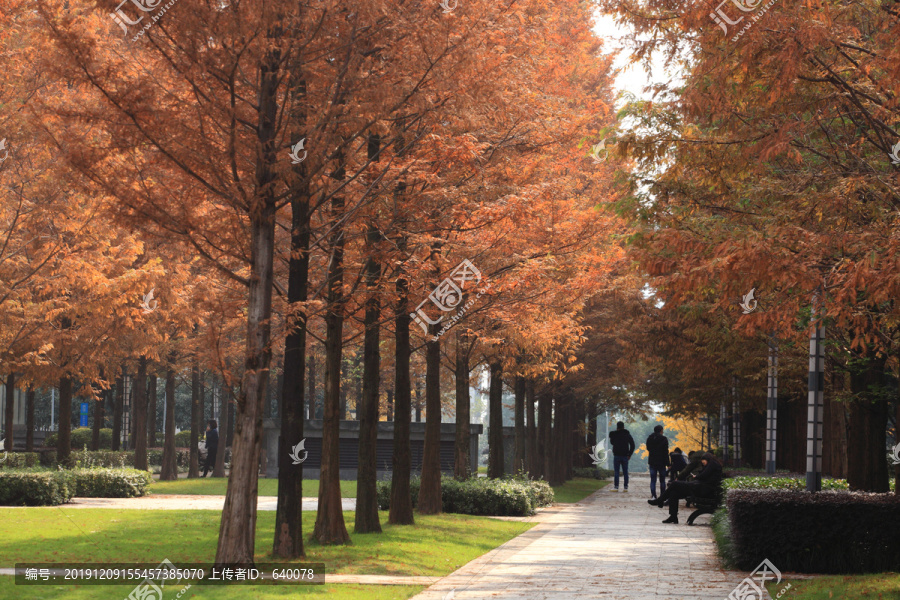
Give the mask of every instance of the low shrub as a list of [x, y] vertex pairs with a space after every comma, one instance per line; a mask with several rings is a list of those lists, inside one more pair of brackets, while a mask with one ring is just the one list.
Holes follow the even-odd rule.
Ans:
[[91, 469], [92, 468], [122, 468], [134, 466], [134, 451], [113, 451], [105, 450], [95, 451], [81, 450], [83, 451], [73, 452], [71, 456], [74, 461], [75, 468]]
[[573, 471], [574, 477], [589, 478], [603, 480], [608, 479], [613, 476], [614, 472], [609, 469], [598, 467], [591, 467], [585, 468], [575, 468]]
[[[723, 480], [723, 488], [728, 489], [772, 489], [804, 491], [806, 486], [805, 478], [791, 477], [753, 476], [734, 476]], [[842, 479], [822, 478], [822, 490], [849, 490], [846, 480]]]
[[442, 507], [445, 512], [475, 515], [522, 516], [533, 514], [534, 510], [528, 488], [520, 482], [513, 479], [498, 479], [476, 478], [460, 481], [448, 478], [442, 481]]
[[151, 481], [150, 472], [135, 469], [123, 468], [93, 468], [91, 469], [76, 469], [72, 471], [76, 481], [76, 495], [80, 497], [123, 498], [142, 496], [146, 495]]
[[[175, 433], [175, 446], [181, 448], [190, 448], [190, 430], [185, 430]], [[165, 445], [165, 432], [156, 432], [155, 441], [154, 446], [161, 447]]]
[[40, 464], [40, 457], [39, 453], [33, 452], [10, 452], [2, 462], [0, 462], [0, 469], [14, 469], [39, 466]]
[[[187, 469], [190, 463], [190, 450], [187, 448], [176, 448], [176, 467]], [[148, 464], [161, 467], [164, 449], [148, 449]]]
[[[552, 488], [545, 482], [511, 478], [507, 479], [490, 479], [476, 477], [462, 481], [451, 478], [442, 478], [442, 508], [443, 512], [476, 515], [511, 516], [525, 516], [533, 514], [535, 508], [552, 504], [554, 496]], [[388, 510], [390, 503], [390, 481], [379, 481], [377, 485], [377, 495], [379, 506], [382, 510]], [[416, 506], [420, 483], [419, 478], [412, 478], [410, 484], [413, 506]]]
[[900, 562], [900, 497], [894, 494], [879, 494], [833, 491], [813, 493], [787, 490], [761, 490], [733, 489], [728, 492], [726, 500], [736, 563], [739, 568], [749, 571], [767, 557], [779, 570], [809, 573], [863, 573], [895, 570]]
[[69, 501], [76, 491], [76, 483], [74, 475], [68, 471], [53, 471], [30, 469], [32, 470], [0, 470], [0, 505], [9, 506], [55, 506]]
[[[91, 447], [92, 441], [92, 428], [88, 427], [81, 427], [71, 430], [71, 449], [83, 448], [84, 446]], [[100, 429], [100, 449], [111, 449], [112, 445], [112, 429], [106, 428]], [[44, 440], [44, 446], [50, 448], [57, 448], [58, 437], [57, 433], [52, 433]]]
[[[381, 510], [388, 510], [390, 505], [391, 485], [391, 480], [378, 481], [376, 485], [376, 493], [377, 501]], [[420, 480], [417, 476], [410, 479], [410, 489], [413, 509], [417, 506], [417, 501], [420, 484]], [[444, 480], [442, 478], [442, 490]]]

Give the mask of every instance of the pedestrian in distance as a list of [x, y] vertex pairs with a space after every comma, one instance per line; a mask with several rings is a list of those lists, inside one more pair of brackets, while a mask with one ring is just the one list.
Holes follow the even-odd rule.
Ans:
[[624, 488], [624, 492], [628, 491], [629, 476], [628, 473], [628, 466], [630, 458], [634, 452], [636, 446], [633, 438], [630, 433], [625, 427], [624, 422], [618, 421], [616, 430], [612, 431], [609, 435], [614, 457], [614, 492], [619, 492], [619, 486], [620, 468], [623, 472]]
[[217, 427], [217, 421], [214, 419], [209, 419], [206, 431], [206, 444], [207, 454], [206, 459], [201, 477], [206, 477], [209, 471], [214, 470], [216, 459], [219, 437]]
[[663, 425], [658, 425], [654, 427], [654, 431], [646, 440], [646, 448], [649, 454], [648, 459], [648, 463], [651, 480], [650, 484], [652, 498], [657, 498], [656, 489], [656, 484], [657, 478], [659, 479], [660, 493], [666, 492], [666, 481], [665, 477], [667, 469], [670, 463], [668, 448], [668, 438], [663, 435]]

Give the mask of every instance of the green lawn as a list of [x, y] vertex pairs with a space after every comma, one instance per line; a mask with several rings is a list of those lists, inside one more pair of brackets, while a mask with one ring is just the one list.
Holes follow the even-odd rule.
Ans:
[[[217, 511], [174, 511], [75, 509], [60, 507], [4, 508], [0, 512], [0, 567], [12, 567], [18, 561], [51, 562], [80, 562], [157, 563], [167, 558], [173, 562], [211, 563], [214, 559], [220, 515]], [[345, 512], [344, 517], [352, 536], [352, 546], [323, 546], [308, 540], [306, 561], [324, 563], [326, 573], [443, 576], [530, 528], [533, 524], [462, 515], [416, 516], [416, 526], [387, 526], [385, 512], [380, 513], [384, 530], [382, 534], [352, 534], [353, 512]], [[423, 588], [415, 586], [358, 586], [329, 584], [324, 586], [225, 586], [191, 588], [181, 598], [241, 599], [246, 598], [281, 598], [301, 594], [351, 600], [407, 599]], [[15, 586], [11, 576], [1, 576], [0, 595], [4, 600], [126, 598], [131, 588], [126, 586]], [[269, 561], [274, 528], [274, 511], [258, 512], [256, 559], [262, 562]], [[304, 532], [312, 532], [315, 513], [304, 513]]]
[[[154, 480], [149, 488], [152, 494], [212, 495], [225, 495], [227, 486], [227, 478], [208, 478], [194, 479], [181, 479], [173, 481], [164, 481]], [[277, 496], [277, 479], [271, 479], [261, 478], [258, 484], [258, 495], [263, 496]], [[318, 497], [319, 480], [303, 480], [303, 495], [307, 497]], [[357, 481], [341, 481], [341, 492], [343, 498], [355, 498], [357, 491]]]
[[[174, 562], [212, 562], [215, 554], [220, 516], [218, 511], [70, 509], [58, 507], [0, 508], [0, 567], [12, 567], [16, 561], [57, 562], [137, 562], [156, 563], [166, 558]], [[326, 572], [347, 574], [444, 575], [530, 528], [532, 524], [463, 515], [416, 516], [416, 526], [388, 526], [386, 512], [381, 513], [384, 534], [352, 535], [353, 512], [344, 512], [352, 539], [351, 546], [323, 546], [311, 541], [307, 543], [307, 561], [325, 563]], [[274, 530], [274, 511], [260, 511], [255, 544], [257, 561], [269, 560]], [[303, 526], [307, 534], [313, 530], [315, 512], [304, 513]]]
[[609, 484], [609, 481], [586, 478], [575, 478], [568, 481], [563, 485], [554, 487], [555, 502], [562, 503], [574, 503], [582, 500], [594, 492]]
[[[193, 586], [180, 595], [183, 586], [165, 587], [163, 600], [189, 600], [193, 598], [216, 600], [282, 600], [293, 599], [300, 596], [317, 600], [406, 600], [422, 591], [424, 586], [347, 585], [326, 584], [301, 586], [291, 585], [276, 586], [272, 585], [260, 586], [243, 585]], [[0, 598], [7, 600], [125, 600], [135, 587], [131, 585], [97, 586], [15, 586], [13, 577], [0, 575]]]
[[782, 600], [828, 600], [846, 598], [850, 598], [866, 600], [900, 600], [900, 573], [883, 573], [868, 575], [847, 575], [822, 577], [811, 580], [799, 580], [791, 581], [788, 576], [781, 583], [777, 584], [770, 582], [767, 586], [770, 596], [775, 599], [780, 591], [789, 584], [790, 588], [780, 596]]

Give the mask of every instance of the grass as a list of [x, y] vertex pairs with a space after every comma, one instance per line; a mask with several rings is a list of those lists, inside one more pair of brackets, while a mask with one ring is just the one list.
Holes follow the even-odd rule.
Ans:
[[[193, 586], [180, 595], [181, 586], [164, 588], [163, 600], [189, 600], [193, 598], [223, 600], [278, 600], [298, 597], [334, 600], [405, 600], [424, 590], [423, 586], [403, 586], [326, 584], [301, 586], [291, 585], [235, 585]], [[128, 597], [134, 588], [134, 585], [68, 586], [15, 586], [13, 577], [3, 575], [0, 579], [0, 596], [6, 600], [120, 600]]]
[[[219, 511], [189, 510], [144, 511], [140, 510], [69, 509], [58, 507], [0, 508], [0, 567], [12, 567], [17, 561], [52, 562], [137, 562], [156, 563], [166, 558], [174, 562], [210, 563], [214, 560], [220, 519]], [[352, 535], [352, 546], [324, 546], [312, 541], [306, 542], [307, 561], [325, 563], [325, 572], [347, 574], [368, 574], [443, 576], [528, 529], [533, 524], [462, 515], [416, 516], [416, 526], [391, 526], [386, 524], [387, 513], [381, 514], [384, 533]], [[274, 530], [275, 511], [260, 511], [258, 515], [256, 538], [256, 560], [269, 562]], [[310, 512], [303, 515], [304, 534], [308, 535], [313, 529], [315, 514]], [[344, 512], [345, 523], [352, 532], [353, 512]]]
[[[62, 507], [38, 507], [34, 508], [0, 508], [0, 567], [10, 567], [21, 561], [64, 563], [77, 562], [157, 563], [166, 558], [177, 564], [181, 562], [210, 563], [214, 560], [220, 516], [218, 511], [163, 511], [80, 509], [66, 509]], [[353, 512], [343, 512], [351, 534], [352, 545], [327, 547], [307, 539], [305, 561], [324, 563], [326, 573], [440, 577], [450, 573], [468, 562], [531, 528], [534, 524], [462, 515], [416, 516], [415, 526], [391, 526], [386, 524], [387, 512], [380, 513], [383, 534], [352, 534]], [[329, 600], [404, 600], [422, 591], [422, 586], [399, 586], [327, 584], [312, 586], [194, 586], [177, 599], [213, 598], [217, 600], [276, 599], [295, 597], [299, 594], [313, 598], [329, 596]], [[15, 586], [13, 577], [0, 575], [0, 598], [7, 600], [56, 600], [121, 599], [127, 597], [133, 586]], [[256, 559], [261, 562], [277, 562], [268, 555], [271, 550], [275, 512], [259, 512], [256, 536]], [[313, 529], [315, 513], [304, 513], [303, 526], [307, 536]], [[176, 591], [164, 595], [165, 600], [176, 599]]]
[[589, 478], [575, 478], [568, 481], [563, 485], [554, 487], [555, 502], [562, 503], [574, 503], [582, 500], [594, 492], [606, 486], [610, 481], [600, 480]]
[[[199, 495], [225, 495], [227, 486], [227, 478], [209, 478], [181, 479], [173, 481], [163, 481], [155, 480], [151, 483], [150, 490], [152, 494]], [[277, 496], [277, 479], [261, 478], [258, 484], [258, 495], [263, 496]], [[357, 491], [357, 482], [341, 480], [341, 495], [345, 498], [355, 498]], [[303, 480], [303, 495], [307, 497], [317, 497], [319, 480]]]
[[809, 580], [799, 580], [791, 581], [788, 576], [780, 583], [776, 584], [772, 582], [767, 584], [768, 591], [773, 599], [777, 599], [779, 592], [789, 585], [789, 589], [781, 595], [781, 599], [798, 600], [828, 600], [846, 598], [880, 600], [900, 600], [900, 573], [882, 573], [881, 574], [825, 576]]

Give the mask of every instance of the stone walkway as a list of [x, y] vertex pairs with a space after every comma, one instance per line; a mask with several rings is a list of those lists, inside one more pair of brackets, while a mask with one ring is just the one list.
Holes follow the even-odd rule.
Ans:
[[668, 511], [648, 505], [649, 477], [633, 476], [628, 494], [613, 492], [611, 485], [581, 502], [551, 514], [534, 528], [459, 569], [416, 596], [413, 600], [456, 600], [496, 598], [502, 600], [578, 600], [585, 599], [634, 600], [724, 600], [748, 574], [742, 572], [721, 570], [718, 562], [708, 516], [701, 516], [694, 527], [684, 525], [690, 512], [681, 511], [679, 525], [661, 524]]
[[[220, 511], [224, 508], [225, 495], [161, 495], [153, 494], [148, 496], [133, 498], [74, 498], [68, 503], [61, 505], [61, 508], [89, 508], [122, 509], [170, 510], [213, 510]], [[277, 504], [277, 496], [258, 496], [258, 511], [275, 511]], [[302, 511], [317, 511], [317, 497], [303, 497], [302, 502]], [[350, 511], [355, 510], [355, 498], [342, 498], [342, 509]]]

